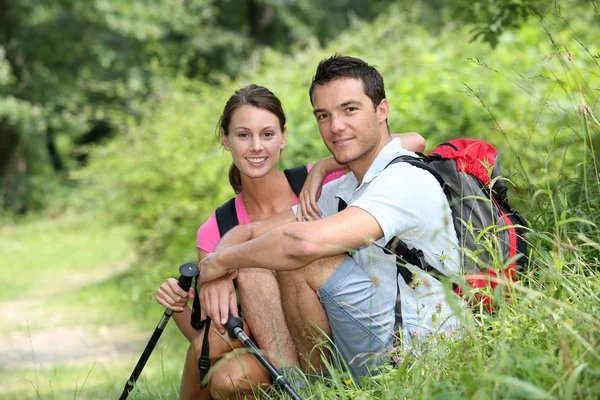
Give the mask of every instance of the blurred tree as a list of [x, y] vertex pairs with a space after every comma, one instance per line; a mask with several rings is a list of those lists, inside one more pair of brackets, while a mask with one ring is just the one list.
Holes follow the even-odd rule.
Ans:
[[234, 1], [230, 0], [96, 0], [83, 2], [74, 0], [41, 1], [37, 0], [0, 0], [0, 105], [0, 157], [0, 182], [2, 189], [0, 204], [23, 213], [32, 202], [31, 176], [39, 175], [52, 179], [74, 165], [73, 153], [81, 160], [86, 150], [70, 148], [102, 139], [115, 131], [115, 126], [99, 126], [97, 121], [122, 125], [132, 118], [139, 121], [143, 116], [141, 104], [160, 93], [154, 92], [158, 81], [181, 75], [218, 83], [241, 72], [247, 61], [260, 46], [285, 50], [331, 39], [360, 14], [365, 17], [374, 16], [385, 1], [374, 1], [372, 6], [359, 1], [339, 0], [317, 6], [317, 1], [261, 0]]
[[153, 94], [152, 87], [154, 79], [177, 72], [189, 53], [186, 43], [178, 39], [181, 33], [210, 36], [214, 33], [212, 0], [173, 1], [74, 1], [0, 0], [0, 68], [5, 72], [0, 77], [0, 121], [1, 146], [0, 181], [4, 205], [22, 212], [29, 208], [31, 190], [28, 186], [31, 175], [60, 173], [72, 164], [72, 160], [65, 159], [66, 149], [72, 146], [73, 142], [84, 143], [79, 137], [98, 130], [94, 120], [107, 121], [107, 116], [116, 115], [121, 120], [141, 117], [140, 103]]
[[[262, 49], [273, 49], [286, 54], [324, 45], [360, 20], [369, 20], [386, 11], [390, 4], [403, 5], [412, 13], [415, 4], [406, 0], [331, 0], [326, 2], [315, 0], [92, 0], [0, 0], [0, 173], [0, 209], [4, 206], [23, 212], [33, 203], [37, 177], [58, 181], [85, 158], [86, 150], [83, 146], [94, 143], [126, 130], [131, 121], [139, 122], [149, 112], [148, 101], [163, 95], [156, 89], [181, 76], [220, 85], [243, 73], [250, 73], [261, 60]], [[425, 0], [421, 16], [439, 27], [446, 26], [438, 21], [451, 21], [459, 24], [474, 23], [474, 36], [495, 45], [498, 37], [505, 29], [518, 26], [531, 15], [541, 12], [547, 0], [456, 0]], [[49, 198], [43, 191], [39, 197]]]

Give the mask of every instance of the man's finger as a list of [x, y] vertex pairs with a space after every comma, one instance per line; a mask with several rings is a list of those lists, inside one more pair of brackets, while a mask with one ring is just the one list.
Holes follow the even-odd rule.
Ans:
[[220, 302], [219, 307], [220, 305], [221, 321], [221, 325], [225, 326], [228, 320], [230, 305], [230, 301], [231, 296], [228, 296], [228, 298], [225, 298], [224, 295]]
[[201, 291], [203, 302], [201, 303], [201, 307], [203, 307], [207, 316], [207, 317], [211, 317], [211, 305], [210, 298], [211, 297], [207, 296], [206, 291]]
[[214, 300], [216, 301], [211, 301], [211, 311], [210, 309], [211, 316], [214, 326], [217, 330], [223, 334], [224, 329], [221, 322], [220, 309], [220, 300], [217, 295], [215, 299]]
[[229, 310], [232, 315], [239, 318], [237, 302], [237, 298], [234, 292], [231, 296], [230, 294]]

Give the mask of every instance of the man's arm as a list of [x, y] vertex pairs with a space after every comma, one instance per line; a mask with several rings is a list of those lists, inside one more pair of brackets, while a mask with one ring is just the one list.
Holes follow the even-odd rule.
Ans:
[[[288, 270], [300, 268], [318, 259], [343, 253], [349, 250], [370, 243], [383, 236], [383, 232], [376, 219], [367, 212], [359, 208], [350, 206], [345, 210], [325, 219], [307, 222], [292, 222], [281, 226], [273, 227], [271, 219], [251, 224], [250, 240], [232, 246], [205, 258], [200, 265], [201, 271], [200, 279], [203, 283], [234, 272], [239, 268], [263, 268], [271, 270]], [[291, 210], [287, 215], [292, 218]]]

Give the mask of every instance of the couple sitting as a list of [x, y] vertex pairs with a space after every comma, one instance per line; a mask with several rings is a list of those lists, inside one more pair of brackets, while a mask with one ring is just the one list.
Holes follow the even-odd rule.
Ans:
[[[422, 249], [427, 262], [442, 271], [458, 272], [457, 239], [446, 198], [440, 186], [431, 174], [406, 163], [387, 164], [398, 155], [424, 150], [424, 139], [417, 133], [390, 135], [387, 122], [389, 105], [385, 95], [383, 79], [377, 70], [360, 59], [336, 55], [319, 63], [309, 91], [310, 99], [322, 139], [333, 157], [319, 161], [311, 168], [301, 193], [296, 197], [285, 174], [276, 168], [287, 138], [285, 115], [278, 99], [267, 89], [254, 84], [238, 90], [227, 102], [220, 120], [220, 139], [234, 160], [228, 177], [237, 195], [234, 202], [239, 224], [221, 238], [215, 213], [199, 229], [197, 239], [201, 287], [199, 295], [202, 317], [210, 316], [212, 324], [208, 337], [212, 367], [206, 389], [200, 386], [198, 362], [205, 334], [191, 328], [188, 294], [178, 287], [176, 279], [169, 279], [158, 289], [157, 302], [176, 312], [174, 318], [183, 333], [191, 342], [182, 379], [181, 398], [223, 398], [252, 395], [256, 388], [271, 385], [269, 374], [249, 352], [240, 352], [233, 357], [222, 357], [242, 344], [227, 339], [224, 327], [229, 314], [238, 315], [238, 293], [247, 332], [278, 368], [298, 366], [308, 372], [320, 374], [326, 370], [324, 360], [346, 365], [354, 377], [364, 376], [389, 359], [389, 352], [398, 338], [406, 348], [427, 336], [458, 329], [459, 320], [451, 311], [442, 283], [418, 269], [420, 285], [411, 288], [398, 276], [395, 256], [383, 253], [382, 247], [397, 235], [408, 245]], [[341, 200], [348, 206], [341, 211]]]

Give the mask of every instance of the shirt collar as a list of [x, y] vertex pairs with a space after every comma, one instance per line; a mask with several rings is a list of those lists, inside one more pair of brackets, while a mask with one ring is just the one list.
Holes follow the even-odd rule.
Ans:
[[389, 142], [379, 153], [365, 174], [362, 183], [369, 183], [384, 170], [387, 166], [400, 152], [405, 151], [401, 144], [400, 139], [396, 138]]
[[358, 185], [358, 181], [355, 175], [351, 172], [346, 175], [343, 182], [338, 187], [336, 191], [336, 197], [344, 199], [347, 203], [351, 195], [358, 187], [370, 182], [380, 173], [381, 173], [394, 158], [401, 153], [405, 152], [411, 154], [402, 147], [400, 140], [397, 138], [391, 141], [380, 151], [376, 158], [367, 171], [360, 186]]

